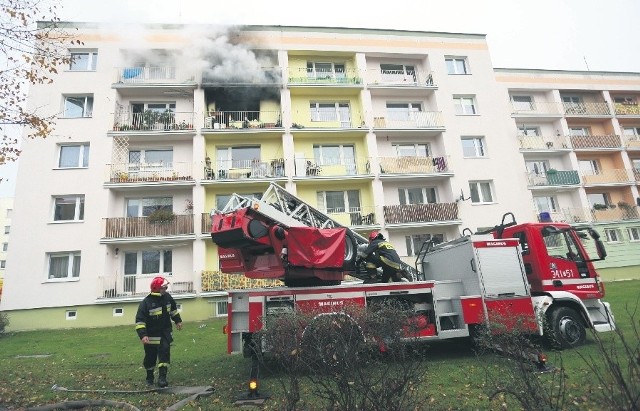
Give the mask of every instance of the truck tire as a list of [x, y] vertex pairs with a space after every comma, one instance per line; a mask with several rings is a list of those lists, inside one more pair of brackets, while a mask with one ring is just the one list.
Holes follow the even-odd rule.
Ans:
[[357, 243], [354, 235], [348, 228], [345, 233], [345, 252], [344, 259], [343, 268], [347, 270], [355, 270], [355, 263], [357, 256]]
[[551, 345], [555, 348], [561, 349], [572, 348], [582, 345], [586, 339], [586, 332], [584, 324], [580, 316], [574, 309], [567, 307], [558, 307], [551, 310], [547, 315], [547, 324], [545, 324], [545, 333]]

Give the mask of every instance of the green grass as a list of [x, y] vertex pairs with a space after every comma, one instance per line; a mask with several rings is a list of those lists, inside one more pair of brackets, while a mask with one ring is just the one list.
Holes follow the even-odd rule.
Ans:
[[[141, 365], [143, 351], [132, 326], [128, 327], [23, 332], [6, 334], [0, 340], [0, 405], [12, 409], [42, 405], [61, 401], [98, 398], [127, 402], [143, 410], [163, 410], [187, 396], [158, 393], [145, 394], [85, 393], [57, 392], [50, 389], [54, 384], [74, 390], [143, 390], [145, 373]], [[188, 410], [215, 410], [236, 409], [232, 404], [238, 394], [244, 391], [249, 372], [249, 361], [237, 355], [226, 355], [226, 337], [222, 333], [223, 319], [198, 323], [186, 322], [183, 331], [175, 331], [169, 382], [176, 386], [214, 386], [215, 394], [192, 403], [183, 409]], [[502, 401], [489, 403], [484, 378], [486, 370], [494, 366], [491, 355], [479, 360], [463, 342], [447, 342], [428, 345], [425, 350], [425, 369], [421, 391], [426, 409], [498, 409]], [[568, 394], [567, 409], [601, 409], [595, 401], [598, 388], [580, 354], [598, 356], [597, 348], [590, 336], [585, 347], [562, 352], [562, 364], [568, 375]], [[619, 328], [629, 331], [631, 320], [624, 307], [634, 307], [640, 294], [640, 280], [607, 283], [607, 300], [611, 303]], [[261, 380], [261, 387], [273, 396], [266, 404], [266, 409], [278, 409], [282, 401], [281, 388], [276, 379], [282, 375], [265, 372]], [[311, 395], [312, 387], [304, 386], [304, 395]], [[550, 353], [551, 362], [560, 360]], [[607, 333], [606, 339], [613, 338], [612, 333]]]

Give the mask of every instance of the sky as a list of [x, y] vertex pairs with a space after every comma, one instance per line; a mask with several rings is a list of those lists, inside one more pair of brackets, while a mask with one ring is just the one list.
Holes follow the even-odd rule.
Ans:
[[[345, 0], [334, 2], [317, 2], [282, 0], [244, 0], [240, 1], [200, 0], [52, 0], [62, 4], [59, 16], [63, 21], [76, 21], [116, 23], [166, 23], [232, 25], [265, 25], [373, 28], [438, 32], [486, 34], [494, 68], [527, 68], [557, 70], [640, 72], [640, 39], [637, 22], [640, 17], [640, 0], [610, 0], [606, 2], [593, 0], [403, 0], [399, 1], [379, 0]], [[0, 174], [6, 181], [0, 183], [0, 197], [11, 196], [14, 189], [16, 164], [0, 167]]]

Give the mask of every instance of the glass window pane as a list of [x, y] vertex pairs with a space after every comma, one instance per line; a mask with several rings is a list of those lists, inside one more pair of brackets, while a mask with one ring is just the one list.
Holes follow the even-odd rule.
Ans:
[[475, 203], [480, 202], [480, 197], [478, 189], [478, 184], [476, 183], [469, 183], [470, 192], [471, 200]]
[[125, 255], [125, 259], [124, 274], [127, 275], [133, 275], [137, 273], [137, 259], [138, 253], [136, 252], [126, 252]]
[[72, 60], [70, 66], [70, 70], [88, 70], [89, 57], [89, 53], [72, 53], [71, 56]]
[[84, 97], [67, 97], [65, 100], [64, 117], [71, 118], [83, 117], [84, 113], [85, 99]]
[[421, 188], [409, 188], [407, 190], [408, 204], [420, 204], [424, 203], [423, 193]]
[[345, 211], [344, 192], [340, 191], [328, 191], [325, 193], [326, 197], [326, 208], [328, 212], [332, 213], [343, 212]]
[[60, 152], [59, 167], [63, 168], [70, 167], [78, 167], [80, 154], [81, 146], [60, 146]]
[[75, 219], [76, 211], [76, 196], [65, 196], [55, 198], [54, 213], [54, 221], [66, 221]]
[[49, 272], [48, 279], [61, 278], [65, 278], [68, 276], [68, 272], [69, 256], [67, 255], [62, 255], [58, 256], [50, 256]]
[[166, 250], [164, 251], [163, 252], [163, 272], [166, 273], [171, 273], [172, 271], [172, 250]]
[[173, 157], [173, 150], [145, 150], [145, 163], [161, 163], [165, 165], [171, 165]]
[[79, 278], [81, 260], [81, 256], [79, 255], [74, 255], [73, 258], [72, 277], [77, 278]]
[[480, 185], [481, 189], [483, 202], [491, 202], [493, 201], [491, 192], [490, 185], [489, 183], [481, 183]]
[[160, 251], [142, 251], [142, 274], [154, 274], [160, 272]]

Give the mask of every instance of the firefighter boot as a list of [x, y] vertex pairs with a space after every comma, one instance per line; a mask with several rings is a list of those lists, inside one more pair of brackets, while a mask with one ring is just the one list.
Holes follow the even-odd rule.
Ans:
[[168, 370], [166, 366], [162, 367], [159, 367], [158, 387], [163, 388], [168, 386], [168, 383], [166, 378], [167, 376], [167, 372]]
[[146, 371], [146, 384], [149, 385], [153, 385], [154, 383], [154, 369], [149, 369], [147, 370]]

